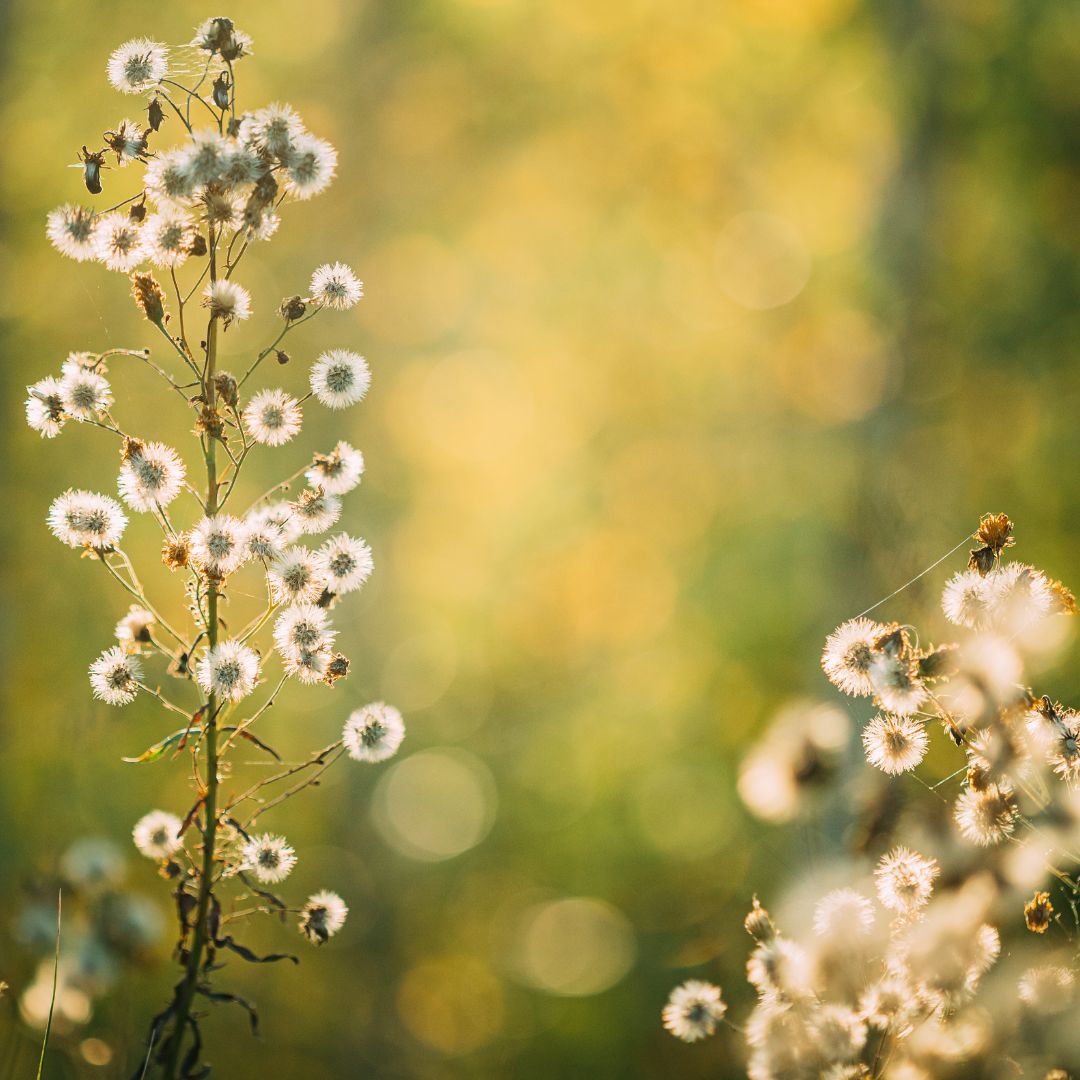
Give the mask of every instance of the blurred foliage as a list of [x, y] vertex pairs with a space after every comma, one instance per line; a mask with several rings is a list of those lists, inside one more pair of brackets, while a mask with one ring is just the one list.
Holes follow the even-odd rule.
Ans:
[[[956, 544], [985, 508], [1010, 511], [1027, 558], [1069, 579], [1080, 493], [1067, 466], [1080, 446], [1073, 410], [1077, 395], [1080, 10], [1052, 0], [548, 0], [310, 0], [299, 8], [241, 0], [224, 13], [184, 0], [163, 6], [10, 0], [5, 9], [3, 221], [4, 579], [0, 975], [18, 992], [36, 969], [12, 936], [25, 883], [86, 832], [122, 839], [147, 807], [187, 805], [177, 768], [120, 764], [164, 733], [149, 703], [118, 713], [92, 704], [83, 672], [128, 604], [89, 563], [67, 557], [42, 524], [49, 501], [67, 485], [111, 488], [116, 447], [82, 428], [45, 445], [21, 423], [22, 390], [77, 348], [155, 345], [118, 275], [60, 259], [43, 238], [46, 210], [81, 195], [74, 151], [133, 109], [103, 78], [109, 50], [133, 35], [180, 42], [204, 16], [228, 13], [256, 42], [238, 73], [241, 105], [287, 100], [341, 151], [339, 178], [328, 194], [287, 214], [278, 238], [248, 256], [243, 277], [264, 316], [326, 259], [354, 264], [368, 293], [355, 312], [301, 331], [282, 381], [293, 388], [319, 348], [342, 345], [365, 352], [376, 374], [371, 398], [347, 416], [310, 416], [305, 441], [347, 437], [366, 453], [368, 472], [342, 523], [373, 543], [377, 575], [340, 624], [355, 674], [336, 691], [295, 692], [266, 718], [266, 732], [293, 753], [332, 737], [349, 708], [375, 697], [395, 701], [411, 726], [399, 766], [339, 773], [275, 821], [302, 853], [290, 892], [337, 887], [353, 909], [344, 933], [296, 970], [229, 970], [231, 982], [261, 1003], [266, 1040], [251, 1040], [226, 1012], [210, 1020], [211, 1057], [221, 1076], [537, 1077], [739, 1076], [733, 1039], [687, 1048], [661, 1032], [658, 1013], [672, 984], [690, 973], [718, 980], [736, 1006], [747, 1001], [741, 919], [752, 894], [816, 859], [823, 839], [754, 825], [735, 801], [735, 764], [750, 739], [790, 696], [828, 693], [815, 665], [824, 633]], [[50, 1059], [50, 1077], [127, 1077], [136, 1067], [143, 1028], [172, 976], [165, 937], [156, 966], [127, 976]], [[29, 1076], [37, 1042], [4, 998], [0, 1045], [2, 1075]], [[121, 416], [158, 410], [157, 389], [138, 371], [116, 378]], [[265, 342], [266, 322], [228, 334], [234, 368]], [[144, 565], [157, 559], [153, 525], [139, 520], [129, 534]], [[167, 890], [145, 862], [131, 876], [167, 910]], [[248, 482], [272, 481], [297, 464], [284, 449]], [[160, 437], [183, 443], [183, 417], [162, 405]], [[267, 924], [252, 936], [266, 946], [296, 931]], [[164, 571], [147, 573], [152, 595], [170, 595]]]

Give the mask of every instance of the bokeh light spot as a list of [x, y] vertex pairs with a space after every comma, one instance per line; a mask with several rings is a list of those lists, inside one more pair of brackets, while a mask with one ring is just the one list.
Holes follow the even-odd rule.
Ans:
[[525, 913], [520, 927], [517, 952], [517, 973], [524, 982], [550, 993], [568, 996], [585, 996], [599, 993], [618, 983], [633, 966], [636, 953], [635, 935], [630, 923], [618, 909], [603, 901], [586, 897], [572, 897], [536, 905]]
[[803, 238], [790, 223], [773, 214], [753, 211], [738, 214], [730, 219], [720, 232], [715, 251], [717, 280], [721, 291], [738, 305], [751, 310], [771, 309], [788, 303], [802, 292], [810, 277], [811, 259]]
[[374, 821], [385, 841], [401, 853], [418, 860], [439, 861], [457, 856], [477, 845], [490, 831], [495, 819], [497, 799], [495, 783], [488, 768], [474, 755], [456, 748], [439, 748], [418, 752], [398, 763], [381, 778], [374, 795]]

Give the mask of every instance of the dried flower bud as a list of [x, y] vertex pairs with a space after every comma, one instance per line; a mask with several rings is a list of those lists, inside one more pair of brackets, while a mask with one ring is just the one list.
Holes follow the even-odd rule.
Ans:
[[295, 321], [302, 318], [306, 311], [306, 304], [300, 296], [295, 295], [283, 299], [279, 308], [279, 312], [286, 321]]
[[150, 102], [147, 109], [148, 122], [152, 131], [158, 132], [165, 118], [164, 112], [157, 97], [154, 97]]
[[132, 274], [132, 293], [137, 305], [148, 320], [158, 326], [162, 326], [166, 320], [164, 308], [165, 297], [163, 291], [151, 272]]
[[275, 354], [278, 364], [283, 366], [288, 364], [291, 358], [289, 354], [283, 350], [275, 350]]
[[990, 549], [996, 558], [1004, 549], [1015, 545], [1015, 538], [1011, 535], [1013, 526], [1008, 516], [1004, 513], [996, 514], [987, 513], [980, 518], [979, 528], [972, 537]]
[[1053, 599], [1053, 610], [1074, 616], [1077, 612], [1077, 602], [1073, 593], [1060, 581], [1053, 579], [1048, 579]]
[[771, 919], [767, 910], [763, 908], [756, 896], [754, 896], [752, 911], [745, 917], [744, 927], [753, 939], [760, 943], [766, 943], [772, 941], [776, 936], [776, 928]]
[[979, 573], [984, 576], [992, 569], [996, 560], [996, 555], [991, 547], [988, 546], [970, 551], [968, 565], [969, 569], [975, 570]]
[[145, 219], [146, 213], [145, 199], [132, 205], [129, 210], [128, 215], [130, 221], [141, 222]]
[[194, 257], [201, 257], [207, 254], [208, 248], [206, 238], [201, 234], [196, 234], [188, 248], [189, 254]]
[[141, 440], [129, 436], [125, 436], [121, 452], [121, 458], [124, 463], [128, 463], [137, 457], [141, 456], [144, 450], [144, 444]]
[[1049, 928], [1054, 909], [1048, 892], [1036, 891], [1031, 900], [1026, 903], [1024, 907], [1025, 922], [1028, 929], [1036, 934], [1044, 934]]
[[196, 422], [194, 431], [198, 435], [205, 435], [212, 438], [221, 439], [224, 433], [224, 422], [217, 410], [205, 404]]
[[78, 158], [79, 162], [83, 165], [85, 186], [91, 194], [100, 194], [102, 190], [101, 178], [100, 173], [105, 161], [105, 151], [91, 153], [84, 144]]
[[219, 75], [213, 84], [212, 89], [212, 95], [214, 103], [218, 108], [223, 110], [229, 107], [230, 99], [230, 82], [227, 73], [223, 71]]
[[924, 655], [919, 657], [917, 661], [918, 672], [921, 678], [928, 679], [942, 678], [952, 674], [956, 671], [955, 657], [956, 645], [945, 645], [933, 649]]
[[[162, 549], [162, 561], [171, 571], [188, 566], [189, 550], [188, 540], [184, 535], [179, 537], [166, 539]], [[183, 656], [183, 660], [186, 667], [187, 656]]]
[[230, 373], [222, 371], [215, 375], [214, 384], [217, 395], [228, 407], [235, 408], [238, 402], [238, 387], [237, 380]]
[[341, 654], [334, 654], [328, 666], [322, 681], [327, 685], [332, 687], [339, 679], [347, 677], [349, 671], [350, 663], [349, 659]]

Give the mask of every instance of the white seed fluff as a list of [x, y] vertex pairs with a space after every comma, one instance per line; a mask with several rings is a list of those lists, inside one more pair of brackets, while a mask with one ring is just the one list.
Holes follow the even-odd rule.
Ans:
[[380, 701], [363, 706], [350, 714], [343, 731], [343, 742], [351, 758], [357, 761], [376, 763], [392, 757], [400, 746], [405, 734], [405, 728], [401, 713], [395, 708]]
[[359, 402], [367, 394], [371, 381], [371, 374], [365, 358], [356, 353], [341, 349], [324, 352], [315, 362], [310, 372], [310, 384], [312, 392], [321, 403], [330, 409], [341, 409]]
[[119, 646], [113, 646], [104, 652], [90, 665], [89, 676], [94, 697], [111, 705], [118, 706], [129, 704], [137, 696], [141, 671], [139, 661]]
[[136, 823], [133, 830], [134, 843], [138, 851], [147, 858], [155, 860], [164, 859], [183, 846], [183, 839], [178, 835], [183, 823], [178, 817], [165, 811], [155, 810], [147, 814]]
[[209, 649], [196, 665], [196, 676], [201, 689], [207, 694], [214, 693], [230, 701], [237, 701], [253, 692], [257, 682], [259, 671], [259, 657], [251, 648], [234, 639], [228, 639]]

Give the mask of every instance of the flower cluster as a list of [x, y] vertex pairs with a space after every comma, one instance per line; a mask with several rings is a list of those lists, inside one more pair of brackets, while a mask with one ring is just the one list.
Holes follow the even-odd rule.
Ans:
[[[1004, 558], [1015, 543], [1012, 522], [1002, 513], [981, 519], [967, 568], [950, 576], [943, 586], [940, 632], [954, 639], [929, 646], [910, 622], [875, 621], [868, 611], [838, 627], [826, 640], [820, 666], [831, 683], [849, 697], [870, 702], [859, 742], [870, 773], [854, 774], [842, 764], [851, 740], [851, 721], [836, 705], [796, 706], [784, 712], [745, 761], [738, 789], [751, 810], [766, 820], [783, 821], [847, 806], [855, 852], [842, 868], [848, 883], [822, 893], [814, 882], [797, 884], [787, 917], [799, 932], [786, 934], [756, 900], [745, 925], [755, 942], [746, 973], [759, 998], [744, 1030], [748, 1073], [752, 1080], [813, 1077], [921, 1080], [942, 1076], [999, 1075], [994, 1068], [1006, 1058], [1014, 1076], [1064, 1076], [1057, 1066], [1080, 1067], [1080, 1048], [1062, 1032], [1080, 1013], [1075, 987], [1080, 969], [1074, 944], [1080, 923], [1080, 713], [1025, 685], [1025, 668], [1044, 669], [1065, 640], [1075, 601], [1066, 587], [1034, 567]], [[713, 1034], [725, 1011], [718, 987], [694, 980], [676, 989], [662, 1014], [665, 1027], [687, 1042]], [[1056, 929], [1069, 946], [1038, 954], [1036, 942]], [[1009, 965], [998, 965], [1003, 933], [1011, 934]], [[1058, 908], [1073, 912], [1073, 928], [1062, 922]], [[881, 786], [917, 781], [897, 794]]]
[[[237, 940], [221, 894], [234, 887], [262, 911], [294, 911], [301, 935], [320, 946], [342, 929], [349, 909], [339, 895], [323, 889], [295, 909], [269, 891], [292, 875], [303, 858], [283, 836], [253, 827], [264, 813], [311, 785], [338, 759], [377, 763], [395, 754], [405, 734], [400, 712], [381, 701], [349, 710], [338, 737], [298, 765], [285, 766], [257, 725], [289, 681], [333, 687], [350, 673], [331, 615], [339, 600], [362, 589], [375, 568], [369, 544], [341, 525], [345, 497], [360, 485], [366, 466], [361, 452], [343, 439], [311, 456], [301, 468], [244, 506], [239, 482], [248, 457], [290, 444], [301, 434], [307, 402], [335, 411], [356, 405], [368, 394], [372, 375], [363, 355], [336, 347], [309, 358], [302, 387], [255, 386], [268, 357], [280, 368], [292, 359], [280, 346], [288, 334], [325, 311], [345, 312], [361, 301], [364, 286], [349, 265], [336, 260], [313, 268], [305, 289], [267, 308], [277, 327], [241, 373], [224, 372], [217, 363], [220, 335], [253, 318], [259, 308], [236, 274], [249, 245], [274, 235], [286, 204], [322, 193], [336, 174], [334, 146], [308, 131], [294, 109], [281, 103], [241, 112], [236, 103], [236, 65], [252, 53], [252, 41], [227, 18], [212, 18], [198, 28], [192, 41], [176, 50], [142, 37], [118, 47], [107, 62], [108, 80], [117, 91], [143, 99], [143, 119], [125, 118], [103, 133], [100, 148], [78, 154], [86, 189], [92, 197], [114, 182], [128, 185], [115, 204], [99, 210], [72, 201], [48, 214], [46, 234], [61, 254], [130, 276], [135, 305], [168, 349], [163, 360], [146, 348], [72, 352], [59, 369], [28, 388], [26, 422], [45, 438], [56, 438], [71, 420], [101, 430], [119, 446], [115, 493], [70, 488], [51, 501], [47, 526], [61, 542], [102, 566], [128, 595], [111, 644], [89, 666], [92, 696], [115, 708], [151, 700], [180, 726], [128, 762], [151, 763], [186, 754], [196, 800], [181, 813], [155, 809], [135, 823], [133, 843], [171, 881], [180, 922], [182, 977], [149, 1037], [153, 1059], [169, 1078], [196, 1070], [200, 1039], [195, 997], [206, 993], [222, 950], [259, 960]], [[124, 418], [116, 408], [109, 366], [144, 364], [162, 380], [164, 393], [191, 419], [201, 466], [190, 469], [179, 449], [154, 437], [154, 414]], [[131, 514], [161, 531], [163, 563], [175, 574], [190, 621], [175, 619], [179, 604], [151, 600], [123, 543]], [[269, 768], [226, 799], [220, 785], [230, 750], [241, 744], [265, 754]], [[223, 609], [262, 594], [266, 604], [246, 619]], [[185, 82], [194, 50], [197, 76]]]

